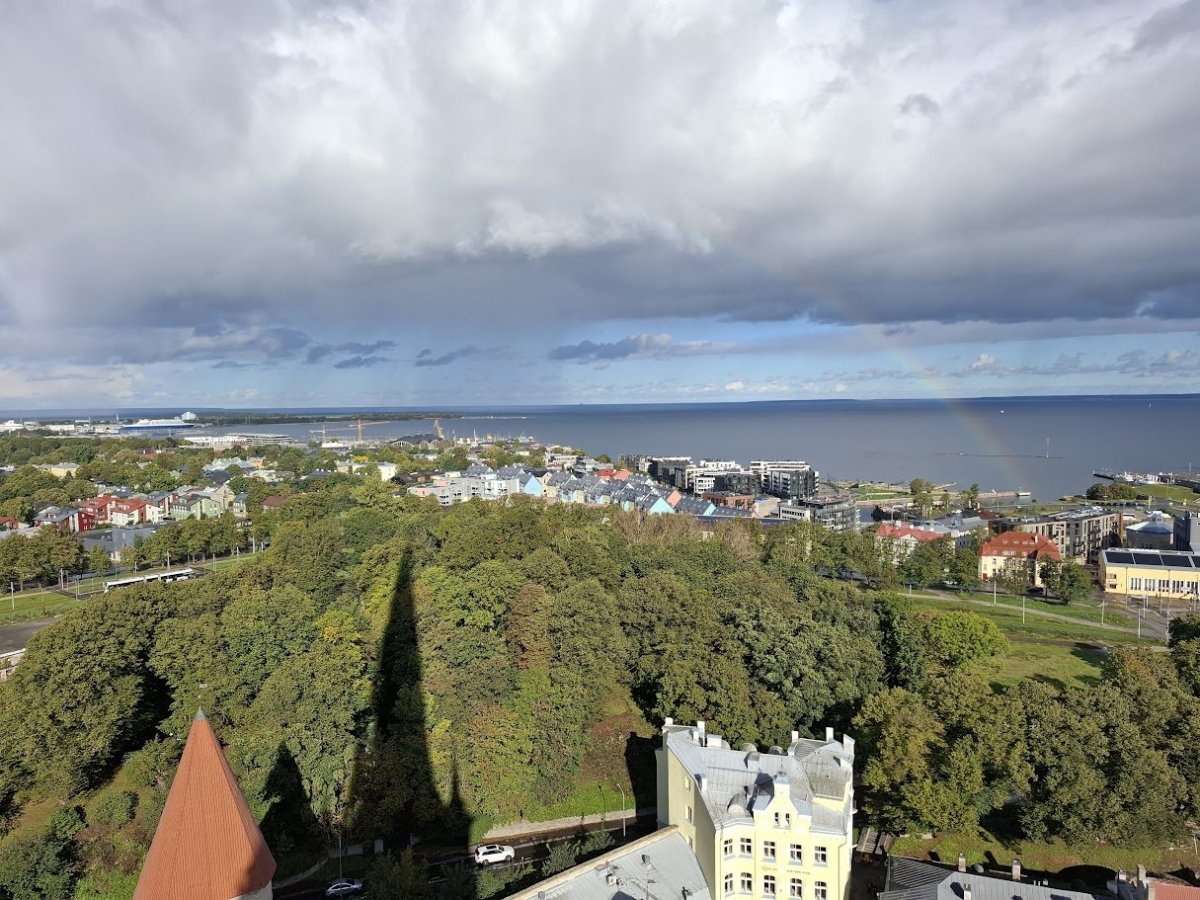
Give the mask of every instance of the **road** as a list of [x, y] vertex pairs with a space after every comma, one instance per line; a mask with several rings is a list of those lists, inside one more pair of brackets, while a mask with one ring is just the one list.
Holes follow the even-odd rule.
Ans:
[[17, 623], [12, 625], [0, 626], [0, 655], [23, 649], [26, 645], [29, 638], [43, 628], [50, 624], [53, 620]]
[[[511, 868], [523, 864], [535, 863], [548, 857], [548, 845], [579, 839], [580, 829], [576, 828], [568, 832], [544, 833], [524, 836], [507, 842], [517, 851], [513, 862], [493, 865], [493, 869]], [[336, 863], [331, 862], [320, 875], [287, 887], [276, 889], [273, 894], [277, 900], [315, 900], [324, 896], [323, 891], [336, 873]], [[654, 830], [655, 822], [652, 816], [636, 821], [630, 820], [623, 839], [620, 825], [613, 826], [611, 822], [603, 823], [603, 829], [613, 835], [617, 846], [644, 836]], [[438, 869], [450, 865], [461, 864], [475, 869], [472, 853], [450, 856], [426, 862], [436, 883], [438, 876]], [[585, 830], [592, 831], [601, 830], [601, 826], [590, 826]], [[370, 900], [369, 884], [368, 889], [361, 897]]]

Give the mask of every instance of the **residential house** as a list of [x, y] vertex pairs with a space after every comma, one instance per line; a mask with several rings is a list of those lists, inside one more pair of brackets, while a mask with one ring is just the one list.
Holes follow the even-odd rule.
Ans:
[[848, 900], [854, 815], [853, 774], [854, 740], [848, 736], [836, 741], [832, 729], [827, 729], [824, 741], [803, 739], [794, 730], [788, 750], [776, 746], [761, 752], [751, 743], [735, 749], [717, 735], [708, 734], [704, 721], [691, 726], [676, 725], [669, 717], [663, 728], [663, 742], [657, 757], [657, 813], [660, 826], [675, 826], [692, 847], [713, 897], [791, 898], [795, 900]]
[[247, 500], [247, 493], [243, 492], [234, 496], [230, 506], [230, 511], [233, 516], [238, 519], [244, 519], [248, 517]]
[[82, 509], [71, 507], [48, 506], [35, 515], [33, 524], [37, 527], [51, 527], [62, 533], [77, 533], [95, 526], [90, 513]]
[[1032, 585], [1041, 586], [1041, 562], [1046, 561], [1060, 561], [1063, 557], [1055, 543], [1045, 536], [1021, 531], [1008, 531], [997, 535], [980, 545], [979, 572], [981, 580], [987, 581], [1015, 568], [1024, 567], [1027, 571]]
[[934, 531], [920, 529], [906, 524], [882, 523], [876, 532], [876, 545], [882, 548], [886, 547], [890, 548], [890, 554], [894, 561], [899, 562], [911, 555], [919, 544], [936, 542], [943, 536]]
[[284, 495], [271, 495], [263, 499], [261, 508], [265, 511], [277, 510], [286, 504], [288, 497]]
[[95, 525], [109, 524], [109, 510], [118, 498], [112, 495], [100, 495], [96, 497], [85, 501], [80, 505], [80, 509], [89, 512]]
[[22, 523], [18, 518], [11, 516], [2, 516], [0, 519], [0, 531], [11, 531], [16, 530], [22, 527]]
[[174, 495], [169, 503], [169, 518], [174, 521], [183, 521], [189, 519], [199, 519], [203, 517], [204, 500], [200, 495], [194, 492], [187, 492]]
[[127, 552], [136, 542], [145, 540], [153, 534], [159, 526], [143, 525], [135, 527], [112, 527], [83, 533], [81, 537], [84, 550], [89, 551], [95, 547], [101, 548], [113, 562], [120, 563]]
[[109, 508], [108, 517], [109, 523], [115, 526], [122, 527], [142, 524], [148, 522], [147, 503], [143, 500], [132, 498], [116, 500]]
[[700, 497], [686, 496], [681, 496], [673, 506], [676, 514], [696, 516], [711, 516], [717, 507], [711, 500]]

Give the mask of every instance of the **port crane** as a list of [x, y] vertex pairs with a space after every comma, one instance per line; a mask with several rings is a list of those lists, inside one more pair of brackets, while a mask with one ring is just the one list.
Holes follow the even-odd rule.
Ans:
[[363, 428], [379, 425], [390, 424], [385, 421], [366, 421], [360, 419], [343, 426], [332, 426], [323, 422], [320, 429], [311, 429], [309, 434], [321, 434], [321, 443], [325, 443], [329, 432], [351, 431], [357, 433], [357, 443], [363, 443]]

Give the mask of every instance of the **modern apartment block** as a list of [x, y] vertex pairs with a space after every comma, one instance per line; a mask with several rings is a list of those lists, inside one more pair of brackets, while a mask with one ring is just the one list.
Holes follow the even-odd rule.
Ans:
[[1119, 511], [1096, 507], [1037, 517], [1004, 518], [992, 520], [989, 525], [993, 533], [998, 534], [1010, 531], [1017, 531], [1044, 536], [1054, 543], [1063, 559], [1091, 562], [1097, 562], [1100, 551], [1108, 547], [1119, 546], [1123, 535], [1123, 519]]
[[856, 530], [858, 526], [856, 503], [851, 494], [822, 487], [810, 498], [790, 499], [779, 506], [779, 517], [793, 521], [809, 521], [835, 532], [844, 532]]
[[853, 779], [854, 740], [848, 736], [836, 741], [830, 728], [824, 741], [803, 739], [794, 731], [789, 749], [774, 747], [762, 752], [749, 743], [736, 750], [720, 737], [707, 733], [703, 720], [689, 727], [666, 720], [661, 750], [656, 751], [659, 825], [676, 825], [696, 856], [713, 897], [723, 900], [848, 900], [854, 816]]
[[805, 499], [813, 497], [817, 490], [818, 472], [808, 463], [802, 460], [757, 460], [750, 463], [750, 471], [758, 476], [761, 489], [766, 493], [785, 499]]

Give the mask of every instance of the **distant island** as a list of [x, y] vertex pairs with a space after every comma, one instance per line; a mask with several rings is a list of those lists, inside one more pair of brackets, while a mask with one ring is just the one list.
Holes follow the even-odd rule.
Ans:
[[247, 412], [231, 412], [216, 413], [196, 413], [196, 421], [201, 424], [212, 426], [301, 424], [329, 422], [355, 422], [360, 420], [383, 421], [399, 421], [462, 418], [461, 413], [445, 412], [389, 412], [310, 414]]

